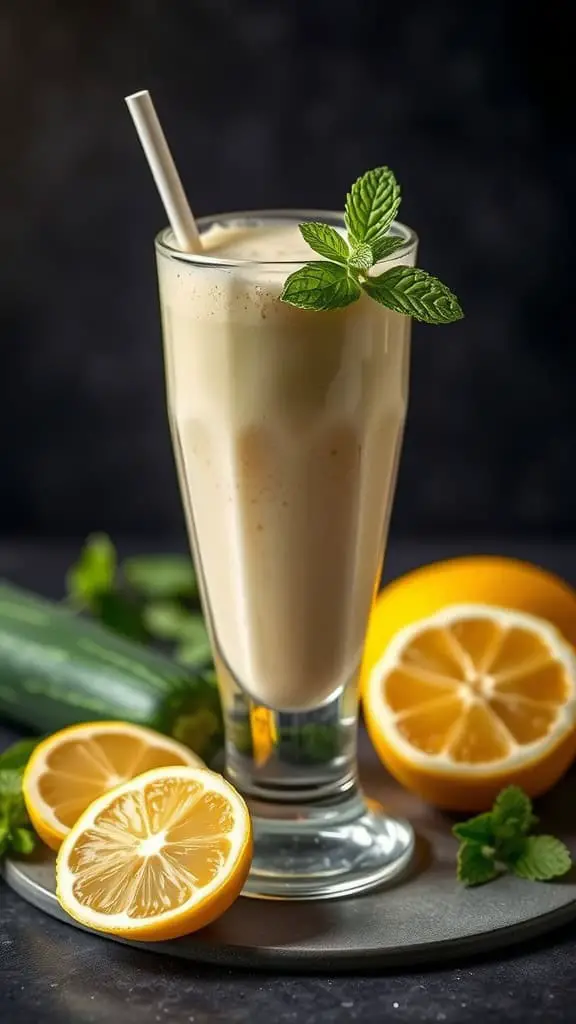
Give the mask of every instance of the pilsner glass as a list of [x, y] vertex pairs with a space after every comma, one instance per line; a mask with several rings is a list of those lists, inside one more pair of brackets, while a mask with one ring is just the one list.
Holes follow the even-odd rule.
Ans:
[[[265, 897], [320, 898], [362, 891], [390, 878], [407, 865], [413, 848], [412, 829], [364, 800], [357, 778], [358, 678], [368, 617], [380, 574], [394, 492], [407, 405], [411, 321], [364, 296], [346, 308], [320, 312], [299, 310], [278, 300], [288, 274], [314, 255], [302, 243], [296, 225], [305, 220], [319, 220], [343, 230], [343, 215], [318, 211], [263, 211], [206, 218], [198, 223], [206, 244], [202, 255], [182, 254], [168, 229], [156, 238], [169, 419], [182, 499], [217, 671], [226, 731], [226, 774], [248, 802], [254, 820], [255, 854], [245, 894]], [[415, 263], [417, 239], [410, 229], [396, 223], [391, 230], [405, 242], [381, 268]]]

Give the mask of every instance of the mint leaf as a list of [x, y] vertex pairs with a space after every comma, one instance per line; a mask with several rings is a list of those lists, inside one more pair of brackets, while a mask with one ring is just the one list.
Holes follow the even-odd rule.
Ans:
[[0, 771], [7, 770], [23, 770], [27, 763], [31, 754], [40, 741], [36, 738], [32, 739], [25, 739], [17, 742], [5, 750], [0, 755]]
[[474, 886], [486, 883], [497, 877], [499, 873], [492, 850], [488, 850], [479, 843], [471, 842], [465, 842], [459, 849], [457, 857], [457, 876], [459, 881], [468, 886]]
[[463, 318], [463, 312], [455, 295], [436, 278], [417, 268], [399, 266], [393, 268], [377, 277], [367, 279], [362, 286], [369, 296], [388, 308], [400, 313], [431, 324], [449, 323]]
[[23, 806], [22, 789], [22, 772], [14, 768], [2, 768], [0, 771], [0, 805], [4, 808], [19, 810], [20, 805]]
[[519, 786], [510, 786], [500, 792], [493, 805], [492, 816], [495, 835], [500, 839], [519, 837], [527, 834], [536, 822], [532, 812], [532, 802]]
[[90, 607], [95, 597], [113, 587], [116, 573], [117, 559], [115, 548], [107, 534], [95, 534], [88, 537], [80, 554], [78, 562], [70, 568], [66, 576], [66, 583], [68, 595], [73, 601], [81, 606]]
[[377, 263], [391, 256], [397, 250], [405, 244], [405, 240], [396, 236], [386, 235], [375, 240], [372, 244], [374, 263]]
[[395, 217], [400, 204], [400, 189], [392, 171], [386, 167], [378, 167], [359, 177], [347, 195], [345, 207], [345, 221], [349, 238], [353, 245], [361, 243], [372, 243], [377, 239], [386, 234]]
[[320, 261], [308, 264], [287, 277], [281, 297], [281, 301], [299, 308], [309, 310], [325, 310], [342, 308], [357, 300], [361, 294], [360, 286], [350, 275], [346, 268], [334, 263]]
[[[22, 764], [21, 769], [14, 768], [1, 768], [0, 773], [0, 856], [12, 849], [19, 853], [25, 854], [30, 853], [34, 846], [34, 836], [27, 827], [29, 821], [22, 792]], [[6, 753], [13, 753], [14, 748]], [[22, 743], [15, 746], [22, 747]]]
[[498, 794], [491, 811], [479, 815], [453, 827], [453, 834], [462, 842], [458, 854], [457, 876], [464, 884], [473, 885], [495, 878], [501, 869], [506, 869], [519, 877], [534, 881], [543, 881], [564, 875], [571, 867], [571, 855], [565, 844], [553, 836], [543, 835], [527, 836], [538, 820], [533, 813], [531, 800], [519, 786], [509, 786]]
[[199, 616], [190, 616], [186, 631], [182, 636], [182, 642], [175, 654], [176, 658], [180, 663], [188, 665], [201, 665], [211, 660], [212, 652], [209, 637], [203, 619]]
[[202, 616], [190, 612], [175, 602], [155, 602], [147, 606], [144, 611], [144, 620], [149, 633], [160, 639], [178, 641], [179, 645], [175, 653], [176, 659], [186, 665], [200, 665], [210, 661], [212, 656], [210, 641]]
[[9, 835], [8, 842], [14, 851], [23, 855], [29, 855], [35, 848], [36, 842], [34, 833], [29, 829], [20, 827], [12, 830]]
[[494, 847], [494, 834], [492, 818], [492, 812], [487, 812], [472, 818], [465, 822], [454, 825], [452, 829], [453, 835], [463, 841], [471, 841], [479, 843], [486, 846]]
[[357, 245], [353, 249], [348, 262], [351, 267], [363, 270], [368, 270], [374, 263], [374, 258], [372, 248], [370, 244], [364, 242]]
[[175, 602], [164, 601], [151, 603], [145, 607], [143, 614], [146, 627], [151, 635], [161, 639], [172, 640], [184, 639], [189, 633], [190, 629], [191, 613], [186, 611], [183, 606]]
[[507, 866], [516, 876], [533, 881], [544, 881], [559, 877], [567, 873], [572, 865], [571, 855], [565, 844], [555, 837], [546, 835], [524, 837], [520, 854]]
[[148, 597], [160, 598], [193, 597], [197, 595], [196, 579], [191, 559], [187, 556], [175, 555], [153, 555], [136, 556], [125, 560], [122, 565], [122, 571], [125, 579], [133, 587]]
[[329, 260], [345, 265], [348, 261], [349, 247], [346, 241], [334, 227], [319, 222], [306, 222], [298, 226], [305, 240], [315, 252]]

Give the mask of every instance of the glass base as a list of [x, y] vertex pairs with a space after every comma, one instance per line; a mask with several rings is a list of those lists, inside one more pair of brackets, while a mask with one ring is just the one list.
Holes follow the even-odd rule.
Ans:
[[255, 846], [252, 867], [242, 895], [250, 897], [290, 900], [323, 899], [341, 897], [369, 890], [392, 880], [405, 871], [411, 861], [414, 850], [414, 832], [407, 822], [387, 816], [378, 805], [355, 793], [328, 806], [272, 804], [253, 800], [249, 802], [253, 817]]

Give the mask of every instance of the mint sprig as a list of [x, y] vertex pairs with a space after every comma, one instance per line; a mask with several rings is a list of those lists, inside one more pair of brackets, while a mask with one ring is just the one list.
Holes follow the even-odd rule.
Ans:
[[35, 846], [35, 835], [29, 827], [30, 823], [27, 813], [22, 792], [22, 782], [23, 772], [30, 755], [39, 740], [24, 740], [15, 744], [0, 755], [0, 857], [11, 851], [24, 855], [31, 853]]
[[287, 278], [281, 297], [283, 302], [304, 310], [328, 311], [345, 307], [358, 300], [363, 292], [387, 308], [430, 324], [450, 323], [462, 318], [463, 313], [457, 298], [441, 281], [422, 270], [410, 267], [396, 267], [379, 274], [369, 273], [375, 265], [391, 257], [404, 244], [404, 240], [388, 233], [398, 211], [401, 198], [399, 186], [392, 171], [386, 167], [380, 167], [369, 171], [356, 180], [347, 196], [344, 215], [348, 241], [332, 226], [310, 221], [299, 226], [303, 238], [323, 260], [307, 263]]
[[453, 833], [460, 841], [457, 859], [457, 878], [467, 886], [476, 886], [490, 881], [507, 871], [521, 878], [533, 881], [546, 881], [566, 874], [572, 865], [570, 852], [561, 840], [549, 835], [528, 835], [538, 820], [533, 813], [531, 800], [519, 787], [509, 786], [498, 795], [491, 811], [483, 813], [453, 827]]

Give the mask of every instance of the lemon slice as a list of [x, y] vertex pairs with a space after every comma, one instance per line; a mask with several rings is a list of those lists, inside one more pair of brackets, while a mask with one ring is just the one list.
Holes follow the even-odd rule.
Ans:
[[246, 879], [252, 858], [252, 830], [249, 812], [242, 798], [224, 778], [206, 769], [189, 767], [167, 767], [152, 770], [99, 797], [82, 815], [63, 842], [57, 860], [57, 897], [63, 909], [81, 924], [120, 937], [156, 941], [187, 935], [219, 917], [237, 899]]
[[96, 722], [71, 726], [55, 733], [39, 744], [29, 760], [23, 779], [23, 794], [30, 819], [36, 831], [48, 846], [56, 851], [80, 815], [94, 799], [119, 784], [147, 770], [168, 765], [203, 766], [203, 762], [187, 747], [146, 727], [120, 722]]
[[400, 630], [372, 669], [364, 687], [363, 704], [368, 731], [383, 763], [401, 783], [435, 805], [454, 810], [482, 810], [488, 808], [503, 785], [514, 783], [523, 787], [530, 796], [537, 796], [551, 787], [567, 769], [576, 754], [576, 655], [554, 627], [533, 615], [480, 604], [451, 605]]

